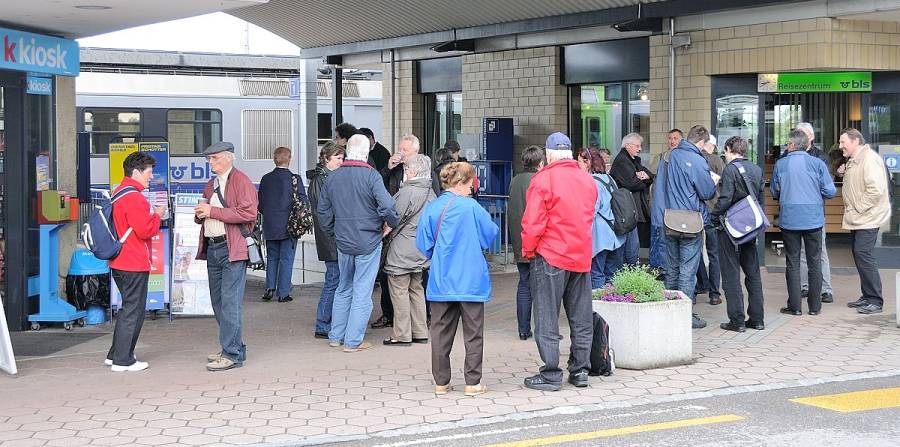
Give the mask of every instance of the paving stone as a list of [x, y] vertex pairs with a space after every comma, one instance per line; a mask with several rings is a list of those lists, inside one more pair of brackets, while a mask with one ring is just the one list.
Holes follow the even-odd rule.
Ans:
[[178, 444], [199, 446], [212, 444], [220, 441], [222, 439], [220, 437], [207, 434], [199, 434], [195, 435], [185, 436], [178, 439]]

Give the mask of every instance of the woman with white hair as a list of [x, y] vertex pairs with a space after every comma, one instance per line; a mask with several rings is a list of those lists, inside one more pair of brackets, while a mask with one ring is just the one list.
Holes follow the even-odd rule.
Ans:
[[383, 269], [388, 278], [391, 300], [394, 308], [393, 335], [382, 342], [386, 346], [409, 346], [413, 343], [428, 343], [428, 329], [426, 321], [425, 292], [422, 279], [423, 272], [429, 265], [429, 261], [416, 247], [416, 236], [419, 218], [426, 204], [436, 197], [432, 189], [431, 170], [431, 159], [425, 155], [415, 154], [404, 162], [404, 174], [406, 178], [395, 197], [396, 208], [400, 216], [400, 223], [385, 236], [384, 247], [385, 256]]

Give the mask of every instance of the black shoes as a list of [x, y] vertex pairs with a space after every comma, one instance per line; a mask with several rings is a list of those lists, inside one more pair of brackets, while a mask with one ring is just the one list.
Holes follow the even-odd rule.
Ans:
[[702, 320], [699, 316], [698, 314], [692, 314], [692, 329], [698, 329], [705, 328], [707, 325], [706, 321]]
[[382, 315], [381, 317], [371, 324], [371, 328], [376, 329], [384, 328], [393, 327], [393, 322]]
[[569, 375], [568, 382], [574, 386], [581, 388], [589, 386], [589, 376], [588, 371], [584, 370], [579, 371], [579, 372]]
[[722, 300], [720, 296], [710, 296], [709, 300], [709, 304], [712, 305], [718, 305], [722, 304]]
[[262, 297], [263, 302], [264, 301], [270, 301], [273, 297], [275, 293], [275, 289], [267, 289]]
[[411, 346], [412, 342], [411, 341], [407, 342], [391, 339], [393, 338], [388, 338], [383, 340], [383, 345], [388, 346]]
[[428, 338], [412, 338], [412, 343], [423, 344], [427, 344], [428, 342]]
[[[539, 374], [524, 379], [524, 383], [525, 387], [532, 389], [544, 391], [559, 391], [561, 388], [561, 383], [548, 381]], [[584, 374], [587, 376], [587, 373]]]
[[276, 300], [280, 303], [289, 302], [293, 301], [293, 299], [290, 295], [284, 297], [280, 297]]
[[866, 306], [869, 302], [867, 300], [863, 298], [859, 298], [859, 299], [853, 302], [847, 303], [847, 307], [852, 308], [858, 308]]
[[832, 294], [826, 292], [821, 295], [821, 302], [824, 303], [833, 303], [834, 299]]
[[780, 309], [780, 313], [790, 315], [798, 316], [802, 315], [802, 311], [800, 310], [793, 310], [788, 307], [784, 307]]
[[756, 330], [763, 330], [766, 328], [765, 327], [764, 323], [760, 322], [755, 322], [751, 320], [747, 320], [745, 323], [745, 327], [750, 328]]
[[524, 341], [529, 339], [533, 335], [530, 333], [519, 333], [519, 336], [520, 340]]
[[880, 313], [883, 311], [882, 307], [875, 304], [868, 303], [863, 306], [857, 307], [857, 312], [861, 314], [873, 314]]
[[314, 333], [314, 337], [317, 339], [327, 339], [328, 337], [328, 333], [326, 332], [318, 332], [318, 331]]
[[809, 315], [814, 316], [819, 315], [820, 313], [820, 311], [814, 311], [810, 310], [808, 313]]
[[726, 323], [721, 323], [720, 328], [724, 330], [742, 333], [746, 331], [746, 326], [742, 324], [735, 324], [731, 322]]

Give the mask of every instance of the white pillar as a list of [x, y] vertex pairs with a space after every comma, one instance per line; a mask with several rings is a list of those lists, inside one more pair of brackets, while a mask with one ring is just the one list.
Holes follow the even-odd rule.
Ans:
[[297, 172], [302, 176], [306, 183], [305, 171], [312, 168], [316, 165], [318, 157], [317, 133], [318, 127], [316, 81], [317, 83], [317, 60], [303, 60], [300, 69], [299, 129], [299, 141], [298, 146], [301, 150], [296, 158], [298, 163]]

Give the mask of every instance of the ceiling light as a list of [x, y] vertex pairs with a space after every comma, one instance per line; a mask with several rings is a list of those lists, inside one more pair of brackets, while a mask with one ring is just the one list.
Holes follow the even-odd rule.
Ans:
[[105, 10], [112, 9], [112, 7], [111, 6], [99, 5], [76, 5], [75, 8], [85, 10]]

